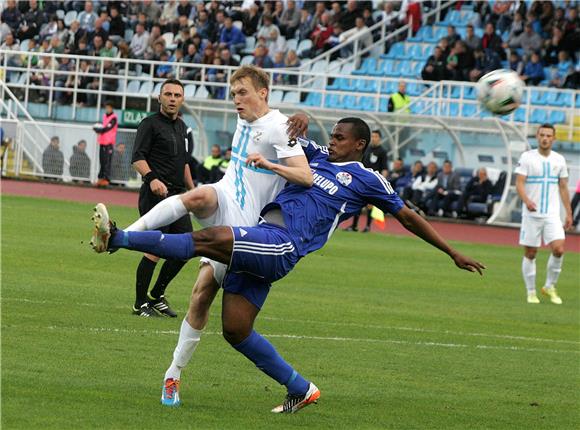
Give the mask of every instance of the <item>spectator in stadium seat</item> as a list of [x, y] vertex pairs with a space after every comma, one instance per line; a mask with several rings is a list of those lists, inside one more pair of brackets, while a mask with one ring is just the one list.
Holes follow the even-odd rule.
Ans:
[[124, 38], [125, 30], [125, 23], [120, 15], [118, 7], [114, 6], [110, 10], [110, 16], [109, 37], [116, 43]]
[[501, 59], [505, 57], [505, 53], [503, 47], [502, 48], [503, 43], [501, 38], [496, 34], [494, 25], [491, 23], [487, 23], [485, 27], [485, 32], [482, 39], [482, 46], [484, 50], [489, 49], [497, 53], [500, 58]]
[[169, 0], [164, 2], [159, 19], [159, 25], [161, 26], [162, 32], [168, 32], [173, 30], [172, 26], [174, 22], [178, 17], [177, 12], [177, 4], [176, 0]]
[[403, 161], [401, 158], [397, 158], [397, 159], [393, 161], [392, 169], [388, 173], [387, 179], [391, 184], [394, 189], [396, 189], [398, 180], [403, 177], [407, 174], [408, 170], [405, 166]]
[[435, 81], [440, 81], [444, 79], [445, 75], [445, 60], [441, 47], [437, 46], [434, 50], [434, 53], [428, 59], [421, 73], [422, 79], [426, 80]]
[[427, 166], [426, 173], [422, 176], [416, 177], [411, 186], [412, 192], [410, 199], [413, 204], [425, 211], [428, 210], [426, 202], [430, 198], [437, 184], [438, 165], [432, 161]]
[[[75, 69], [75, 65], [69, 56], [64, 56], [64, 57], [57, 59], [58, 64], [57, 69], [60, 72], [73, 72]], [[66, 86], [68, 80], [71, 79], [72, 75], [63, 73], [59, 74], [55, 74], [54, 79], [54, 86], [58, 88], [62, 88]], [[55, 98], [56, 102], [62, 104], [69, 103], [70, 101], [66, 91], [55, 91]]]
[[524, 54], [528, 59], [530, 55], [531, 57], [532, 52], [536, 52], [542, 48], [543, 43], [543, 39], [539, 35], [535, 33], [531, 24], [526, 24], [524, 28], [524, 32], [508, 44], [509, 48], [520, 48], [524, 50]]
[[412, 186], [417, 180], [422, 181], [425, 175], [425, 171], [423, 163], [418, 159], [413, 165], [412, 169], [404, 176], [400, 178], [397, 182], [397, 191], [401, 197], [404, 201], [409, 200], [412, 198], [413, 191]]
[[491, 15], [489, 18], [491, 22], [496, 23], [499, 33], [502, 34], [506, 31], [509, 26], [511, 22], [511, 16], [508, 12], [512, 1], [499, 0], [494, 2], [492, 9]]
[[445, 160], [442, 171], [437, 175], [437, 185], [428, 209], [428, 214], [433, 215], [442, 216], [446, 214], [449, 215], [451, 210], [451, 203], [457, 200], [461, 194], [460, 187], [461, 183], [459, 174], [453, 171], [453, 167], [450, 160]]
[[[508, 33], [507, 45], [514, 42], [524, 31], [525, 27], [525, 22], [522, 15], [516, 11]], [[504, 44], [504, 48], [506, 47]]]
[[[44, 150], [42, 158], [42, 166], [44, 174], [55, 175], [62, 176], [64, 167], [64, 157], [59, 147], [60, 145], [60, 141], [58, 136], [53, 136], [50, 141], [48, 147]], [[56, 180], [59, 178], [49, 178]]]
[[459, 199], [458, 211], [455, 213], [452, 212], [452, 217], [456, 218], [460, 215], [463, 215], [467, 213], [467, 205], [470, 203], [485, 203], [492, 192], [492, 184], [488, 177], [486, 168], [479, 168], [477, 171], [477, 175], [471, 178], [467, 183], [464, 190]]
[[177, 16], [185, 16], [188, 18], [190, 18], [194, 10], [194, 8], [190, 1], [186, 0], [179, 0], [179, 4], [178, 4], [176, 12]]
[[558, 64], [558, 53], [566, 48], [565, 46], [564, 35], [562, 29], [553, 26], [552, 30], [552, 34], [550, 38], [544, 41], [544, 49], [543, 62], [546, 66]]
[[89, 48], [89, 55], [98, 56], [100, 56], [100, 52], [104, 47], [104, 43], [103, 39], [100, 35], [96, 35], [92, 40], [92, 44]]
[[[8, 55], [7, 65], [11, 67], [20, 67], [22, 63], [21, 59], [21, 55], [17, 54], [20, 50], [19, 44], [12, 33], [8, 33], [5, 38], [4, 42], [0, 47], [1, 50], [12, 51], [16, 54], [12, 55]], [[3, 63], [4, 59], [3, 56], [0, 55], [0, 59]]]
[[558, 87], [559, 88], [563, 87], [565, 82], [567, 78], [574, 70], [574, 66], [572, 62], [569, 58], [568, 52], [564, 51], [560, 51], [558, 54], [558, 63], [555, 68], [552, 74], [552, 78], [550, 82], [550, 86]]
[[73, 146], [73, 153], [69, 160], [69, 169], [70, 175], [74, 178], [82, 179], [80, 182], [87, 182], [82, 180], [88, 180], [90, 175], [90, 166], [91, 162], [90, 159], [86, 153], [87, 144], [85, 140], [80, 140], [77, 145]]
[[243, 19], [244, 24], [242, 30], [246, 36], [251, 36], [255, 34], [258, 30], [260, 22], [261, 16], [259, 8], [254, 2], [245, 13], [244, 16], [244, 21]]
[[440, 39], [437, 45], [437, 46], [441, 48], [443, 57], [445, 59], [447, 58], [451, 50], [451, 47], [447, 38], [445, 37]]
[[48, 37], [50, 38], [54, 35], [56, 34], [58, 28], [57, 19], [56, 15], [55, 15], [51, 17], [50, 18], [49, 22], [41, 27], [39, 35], [42, 38]]
[[20, 25], [21, 21], [21, 15], [20, 11], [17, 6], [16, 0], [7, 0], [4, 9], [1, 14], [2, 21], [10, 27], [13, 32], [17, 31]]
[[21, 16], [21, 20], [17, 35], [18, 39], [22, 41], [23, 40], [30, 39], [38, 35], [44, 22], [44, 18], [42, 12], [39, 8], [37, 0], [29, 0], [29, 9]]
[[161, 16], [162, 11], [160, 5], [156, 1], [152, 0], [144, 0], [140, 5], [140, 13], [144, 14], [148, 24], [158, 22]]
[[261, 27], [260, 27], [256, 36], [256, 40], [262, 37], [268, 39], [272, 32], [272, 30], [277, 30], [279, 35], [279, 29], [274, 23], [273, 17], [270, 15], [263, 15], [263, 23]]
[[368, 29], [362, 16], [355, 18], [355, 26], [348, 30], [341, 33], [339, 37], [339, 42], [342, 43], [356, 36], [366, 33], [366, 34], [356, 41], [343, 47], [340, 52], [341, 56], [345, 58], [350, 56], [352, 54], [354, 47], [354, 43], [358, 43], [358, 51], [365, 49], [373, 45], [373, 38], [371, 33]]
[[571, 52], [575, 51], [580, 44], [580, 18], [578, 15], [578, 9], [572, 6], [567, 11], [567, 17], [565, 25], [563, 29], [564, 33], [564, 43], [565, 49]]
[[399, 27], [399, 13], [394, 10], [394, 6], [393, 2], [385, 1], [383, 4], [383, 10], [381, 11], [381, 15], [380, 20], [384, 22], [386, 27], [386, 31], [393, 31]]
[[[295, 50], [289, 50], [286, 56], [285, 65], [286, 68], [296, 68], [300, 67], [301, 63], [300, 59], [297, 54]], [[297, 85], [298, 81], [298, 75], [292, 74], [287, 74], [284, 78], [285, 84], [290, 85]]]
[[101, 18], [97, 18], [95, 22], [94, 31], [91, 33], [93, 37], [98, 35], [102, 37], [104, 43], [108, 38], [109, 34], [107, 30], [105, 28], [105, 23], [106, 21]]
[[[195, 25], [197, 32], [202, 38], [212, 42], [219, 38], [220, 42], [225, 29], [227, 28], [228, 41], [231, 43], [232, 38], [236, 39], [234, 43], [243, 43], [238, 40], [243, 38], [244, 47], [245, 45], [245, 37], [240, 36], [241, 31], [236, 28], [236, 31], [232, 29], [233, 25], [231, 25], [231, 18], [226, 18], [225, 23], [225, 28], [221, 30], [220, 34], [217, 34], [216, 25], [209, 18], [209, 13], [205, 10], [201, 10], [195, 21]], [[227, 23], [230, 19], [230, 26], [228, 29]], [[181, 23], [182, 26], [187, 26], [187, 23]]]
[[395, 113], [410, 113], [409, 104], [410, 106], [411, 101], [410, 97], [406, 93], [406, 81], [400, 80], [398, 86], [398, 92], [392, 94], [389, 99], [388, 106], [388, 111]]
[[461, 40], [461, 36], [457, 33], [455, 27], [452, 25], [448, 25], [447, 28], [447, 34], [446, 38], [448, 42], [449, 46], [453, 47], [457, 41]]
[[79, 45], [79, 41], [87, 36], [87, 32], [84, 29], [80, 28], [80, 24], [77, 19], [70, 24], [70, 28], [68, 32], [68, 36], [65, 43], [65, 52], [71, 54], [77, 51]]
[[233, 21], [231, 17], [226, 17], [224, 23], [224, 27], [221, 31], [219, 39], [220, 45], [219, 43], [220, 48], [228, 48], [234, 56], [245, 48], [246, 44], [246, 39], [242, 31], [233, 25]]
[[412, 23], [412, 31], [415, 35], [421, 26], [422, 6], [422, 2], [415, 0], [403, 0], [400, 11], [400, 20], [407, 24]]
[[284, 11], [284, 2], [280, 0], [274, 2], [274, 8], [272, 14], [271, 13], [273, 20], [274, 24], [278, 26], [279, 28], [280, 23], [280, 19]]
[[288, 0], [286, 4], [286, 8], [279, 19], [279, 25], [281, 34], [287, 38], [285, 39], [290, 39], [295, 37], [295, 33], [298, 28], [300, 24], [301, 13], [296, 6], [296, 2], [293, 0]]
[[534, 52], [531, 56], [530, 60], [526, 63], [523, 75], [520, 77], [529, 85], [538, 85], [545, 78], [544, 69], [540, 61], [539, 54]]
[[307, 9], [302, 9], [300, 12], [300, 21], [299, 26], [297, 30], [298, 34], [297, 39], [300, 41], [310, 38], [311, 33], [314, 29], [315, 23], [313, 17]]
[[469, 73], [469, 77], [470, 81], [474, 82], [478, 81], [480, 77], [489, 72], [501, 68], [501, 62], [500, 58], [496, 52], [490, 49], [477, 49], [474, 53], [474, 67]]
[[327, 42], [329, 38], [333, 35], [333, 26], [331, 22], [331, 15], [329, 12], [325, 12], [321, 17], [319, 23], [315, 27], [313, 31], [310, 36], [313, 43], [313, 47], [312, 52], [305, 55], [308, 57], [312, 57], [318, 55], [327, 49]]
[[320, 24], [322, 20], [322, 15], [326, 13], [329, 14], [329, 18], [330, 17], [330, 13], [326, 7], [326, 6], [325, 2], [321, 1], [317, 1], [319, 2], [316, 2], [314, 11], [312, 15], [313, 19], [313, 29], [317, 27], [316, 26]]
[[[285, 57], [284, 52], [280, 51], [275, 53], [273, 61], [273, 69], [285, 68], [286, 66], [285, 61]], [[279, 85], [284, 85], [284, 74], [280, 73], [274, 73], [272, 76], [272, 80], [274, 84]]]
[[95, 22], [98, 18], [97, 14], [93, 10], [93, 1], [85, 1], [84, 10], [78, 15], [77, 19], [80, 23], [80, 27], [89, 33], [94, 31], [95, 26]]
[[232, 56], [232, 55], [231, 51], [227, 48], [222, 48], [220, 51], [220, 58], [222, 62], [222, 65], [235, 67], [239, 66], [239, 62], [235, 59]]
[[257, 66], [261, 68], [273, 68], [273, 63], [272, 59], [268, 55], [267, 47], [262, 44], [258, 44], [255, 49], [254, 54], [254, 58], [252, 64]]
[[509, 61], [509, 68], [514, 71], [519, 75], [522, 75], [523, 73], [524, 68], [524, 64], [520, 57], [516, 51], [512, 51], [510, 54]]
[[347, 0], [346, 7], [343, 11], [342, 9], [337, 21], [345, 32], [355, 27], [356, 23], [356, 18], [362, 17], [362, 8], [359, 8], [358, 2], [354, 0]]
[[133, 58], [142, 59], [148, 46], [149, 38], [149, 34], [142, 23], [137, 23], [136, 30], [133, 36], [130, 44], [130, 48]]

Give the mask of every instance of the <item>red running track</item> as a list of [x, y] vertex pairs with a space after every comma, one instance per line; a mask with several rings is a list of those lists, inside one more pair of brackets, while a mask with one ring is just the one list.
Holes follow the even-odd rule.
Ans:
[[[137, 208], [138, 194], [133, 191], [106, 189], [59, 184], [22, 181], [4, 179], [0, 182], [1, 194], [36, 197], [91, 203], [102, 202], [106, 204], [133, 207]], [[430, 221], [436, 230], [447, 239], [466, 242], [516, 246], [518, 242], [519, 230], [515, 228], [490, 226], [465, 223]], [[392, 218], [387, 218], [384, 230], [373, 226], [372, 232], [400, 235], [412, 235]], [[580, 234], [567, 234], [566, 247], [567, 251], [580, 252]], [[364, 225], [364, 218], [361, 217], [360, 226]], [[350, 221], [345, 224], [349, 225]]]

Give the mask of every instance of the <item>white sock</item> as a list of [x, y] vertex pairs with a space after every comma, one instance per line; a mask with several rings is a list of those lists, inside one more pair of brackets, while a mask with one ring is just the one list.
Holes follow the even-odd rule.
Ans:
[[557, 282], [561, 271], [563, 260], [563, 256], [559, 257], [555, 257], [552, 253], [548, 260], [547, 266], [546, 287], [550, 287], [554, 286]]
[[524, 256], [522, 262], [522, 272], [525, 284], [528, 294], [536, 293], [536, 286], [535, 288], [536, 280], [536, 259], [529, 259]]
[[180, 379], [181, 371], [189, 362], [191, 359], [192, 355], [200, 341], [202, 330], [197, 330], [191, 327], [187, 320], [187, 315], [182, 322], [178, 342], [173, 355], [173, 360], [170, 366], [165, 373], [165, 379], [171, 378], [176, 379]]
[[174, 195], [163, 200], [135, 222], [125, 229], [125, 231], [139, 231], [154, 230], [172, 223], [187, 214], [189, 213], [179, 195]]

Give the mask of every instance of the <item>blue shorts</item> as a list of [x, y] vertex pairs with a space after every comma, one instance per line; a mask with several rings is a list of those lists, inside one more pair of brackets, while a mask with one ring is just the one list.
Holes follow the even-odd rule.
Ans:
[[300, 257], [288, 232], [285, 228], [274, 224], [263, 223], [255, 227], [232, 227], [234, 239], [232, 258], [222, 286], [225, 291], [243, 296], [260, 309], [267, 297], [271, 284], [289, 273], [300, 259]]

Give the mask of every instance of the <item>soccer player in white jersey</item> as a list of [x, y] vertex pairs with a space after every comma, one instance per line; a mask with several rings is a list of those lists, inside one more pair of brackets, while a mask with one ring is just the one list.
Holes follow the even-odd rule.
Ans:
[[[541, 244], [542, 239], [551, 249], [551, 254], [548, 260], [546, 282], [541, 290], [543, 294], [549, 297], [552, 303], [561, 305], [562, 301], [558, 295], [555, 286], [562, 269], [565, 239], [565, 230], [569, 230], [572, 225], [572, 213], [568, 191], [568, 171], [564, 157], [551, 149], [555, 138], [555, 128], [550, 124], [543, 124], [538, 128], [536, 136], [538, 143], [538, 148], [524, 152], [521, 156], [515, 171], [517, 175], [516, 182], [516, 189], [523, 203], [522, 212], [522, 219], [519, 244], [524, 247], [524, 255], [522, 265], [522, 272], [527, 292], [527, 302], [531, 304], [538, 304], [539, 300], [536, 294], [536, 257], [538, 248]], [[564, 225], [561, 224], [560, 209], [562, 204], [566, 212]]]
[[[286, 181], [309, 188], [314, 180], [301, 145], [287, 135], [288, 118], [277, 110], [268, 107], [269, 75], [255, 66], [241, 66], [230, 78], [231, 93], [238, 115], [237, 127], [232, 144], [232, 158], [224, 176], [218, 183], [205, 185], [181, 195], [168, 198], [160, 203], [144, 216], [126, 229], [130, 231], [154, 230], [168, 224], [188, 213], [192, 213], [204, 227], [215, 225], [256, 225], [262, 208], [280, 192]], [[210, 307], [218, 291], [226, 271], [226, 265], [202, 258], [199, 276], [193, 289], [188, 313], [182, 323], [172, 362], [165, 375], [161, 403], [170, 406], [179, 404], [178, 392], [182, 370], [190, 360], [208, 320]], [[254, 153], [259, 153], [276, 165], [271, 171], [246, 165], [246, 159]]]

